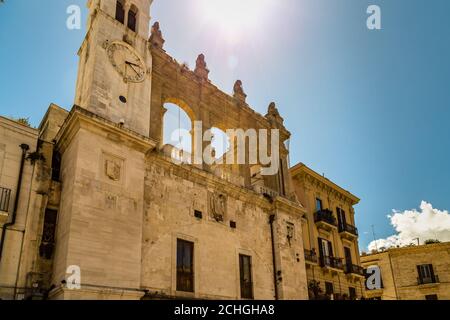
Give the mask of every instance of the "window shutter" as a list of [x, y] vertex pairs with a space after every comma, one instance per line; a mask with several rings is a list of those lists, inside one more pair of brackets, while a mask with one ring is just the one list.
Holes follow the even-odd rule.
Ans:
[[434, 283], [435, 279], [435, 276], [433, 266], [434, 265], [430, 264], [428, 265], [430, 272], [431, 278], [433, 281]]
[[329, 255], [330, 257], [334, 257], [333, 251], [332, 244], [330, 241], [326, 241], [328, 242]]
[[418, 272], [419, 278], [422, 282], [423, 277], [422, 270], [420, 265], [419, 266], [418, 264], [417, 269]]

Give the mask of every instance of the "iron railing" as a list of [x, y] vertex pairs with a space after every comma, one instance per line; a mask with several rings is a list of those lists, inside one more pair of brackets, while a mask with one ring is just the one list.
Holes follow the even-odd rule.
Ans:
[[348, 263], [345, 267], [345, 273], [350, 274], [355, 274], [359, 275], [364, 276], [364, 269], [360, 266]]
[[337, 226], [336, 219], [334, 216], [332, 211], [328, 209], [324, 209], [316, 212], [314, 216], [315, 222], [325, 222], [331, 225], [336, 226]]
[[311, 250], [306, 250], [306, 249], [304, 250], [305, 254], [305, 260], [314, 263], [318, 263], [318, 257], [315, 251]]
[[355, 226], [347, 224], [341, 224], [339, 227], [339, 232], [347, 232], [356, 236], [358, 236], [358, 230]]
[[324, 267], [330, 267], [335, 269], [339, 269], [343, 270], [344, 269], [343, 260], [342, 258], [337, 258], [329, 256], [321, 256], [321, 265]]

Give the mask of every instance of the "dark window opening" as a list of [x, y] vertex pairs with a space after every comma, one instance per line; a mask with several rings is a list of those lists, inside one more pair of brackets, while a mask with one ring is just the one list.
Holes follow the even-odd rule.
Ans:
[[433, 294], [431, 295], [426, 295], [425, 298], [427, 300], [438, 300], [438, 296], [437, 294]]
[[356, 288], [352, 287], [349, 287], [349, 296], [351, 300], [356, 300], [357, 296]]
[[250, 300], [254, 299], [253, 291], [252, 274], [252, 270], [251, 257], [249, 256], [243, 255], [239, 255], [240, 273], [241, 298], [244, 299], [250, 299]]
[[203, 217], [202, 212], [197, 210], [195, 210], [194, 213], [195, 218], [200, 219], [204, 218]]
[[57, 211], [55, 210], [47, 209], [45, 213], [43, 231], [39, 251], [40, 257], [50, 260], [52, 258], [55, 245], [55, 235], [57, 219]]
[[345, 213], [345, 211], [340, 208], [336, 208], [337, 212], [338, 220], [339, 230], [345, 230], [345, 227], [347, 224]]
[[61, 161], [61, 157], [59, 153], [55, 151], [53, 152], [52, 161], [52, 180], [55, 181], [60, 181], [60, 175]]
[[9, 210], [10, 201], [11, 191], [10, 189], [2, 188], [0, 186], [0, 211], [4, 212], [8, 212]]
[[418, 274], [418, 283], [421, 284], [437, 283], [437, 276], [435, 276], [434, 271], [432, 264], [425, 264], [423, 265], [419, 265], [417, 266]]
[[137, 22], [137, 10], [131, 8], [128, 13], [128, 28], [135, 32], [136, 32]]
[[237, 228], [237, 223], [234, 221], [230, 221], [230, 228], [235, 229]]
[[344, 247], [345, 257], [345, 261], [347, 265], [348, 266], [352, 265], [352, 260], [351, 249], [348, 247]]
[[194, 264], [193, 260], [194, 256], [194, 243], [182, 240], [178, 240], [177, 243], [177, 291], [186, 292], [194, 292]]
[[125, 20], [125, 12], [123, 4], [121, 1], [117, 1], [116, 4], [116, 20], [123, 24], [124, 24]]
[[330, 296], [334, 294], [334, 288], [333, 283], [329, 282], [325, 282], [325, 291], [326, 295]]

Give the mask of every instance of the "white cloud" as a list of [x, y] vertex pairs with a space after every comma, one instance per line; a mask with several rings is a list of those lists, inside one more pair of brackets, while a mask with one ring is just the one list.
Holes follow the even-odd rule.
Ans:
[[420, 211], [415, 209], [402, 212], [393, 211], [393, 215], [388, 216], [397, 233], [397, 234], [389, 237], [385, 239], [381, 239], [371, 242], [368, 247], [369, 252], [378, 249], [409, 245], [410, 244], [417, 243], [416, 237], [420, 239], [421, 244], [428, 239], [436, 239], [442, 242], [450, 241], [450, 213], [447, 211], [442, 211], [433, 208], [431, 204], [424, 201], [421, 202]]

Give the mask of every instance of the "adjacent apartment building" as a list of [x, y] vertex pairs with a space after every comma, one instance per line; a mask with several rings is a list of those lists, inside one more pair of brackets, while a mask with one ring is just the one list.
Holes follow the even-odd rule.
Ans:
[[450, 242], [440, 243], [389, 249], [384, 251], [361, 256], [361, 263], [365, 269], [375, 266], [380, 270], [381, 278], [381, 288], [367, 289], [364, 298], [378, 300], [450, 300]]
[[310, 299], [359, 299], [363, 297], [364, 287], [364, 275], [359, 256], [358, 237], [358, 231], [355, 225], [355, 211], [353, 207], [360, 201], [357, 197], [337, 185], [328, 179], [303, 164], [299, 164], [290, 169], [293, 180], [294, 189], [299, 200], [307, 211], [302, 217], [302, 231], [305, 253], [306, 269]]

